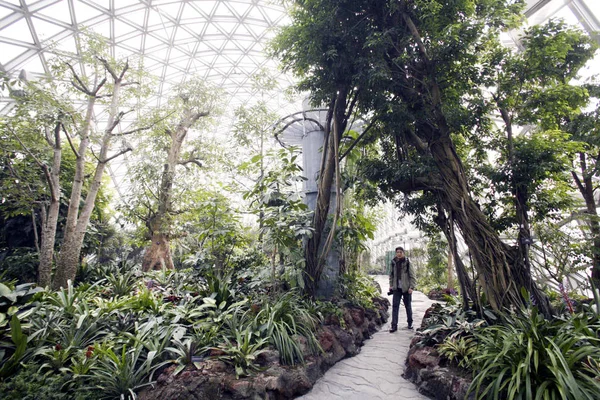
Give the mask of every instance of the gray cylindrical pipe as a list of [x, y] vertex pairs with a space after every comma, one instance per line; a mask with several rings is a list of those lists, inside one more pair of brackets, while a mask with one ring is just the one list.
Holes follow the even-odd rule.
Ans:
[[[303, 159], [303, 167], [305, 175], [307, 179], [304, 183], [305, 195], [305, 201], [309, 208], [314, 211], [316, 206], [317, 190], [317, 181], [320, 170], [322, 157], [322, 151], [325, 139], [325, 133], [321, 130], [314, 130], [304, 134], [302, 141]], [[339, 271], [339, 254], [335, 242], [326, 258], [326, 263], [317, 288], [317, 297], [327, 299], [332, 297], [338, 279]], [[332, 189], [328, 214], [335, 214], [336, 206], [336, 194], [335, 189], [333, 186]], [[326, 229], [319, 247], [319, 251], [323, 251], [323, 246], [330, 229]]]

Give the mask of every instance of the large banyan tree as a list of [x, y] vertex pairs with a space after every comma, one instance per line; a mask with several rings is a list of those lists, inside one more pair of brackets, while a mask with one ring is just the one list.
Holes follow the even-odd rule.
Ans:
[[[372, 119], [380, 135], [388, 135], [395, 144], [398, 167], [410, 152], [431, 166], [433, 172], [386, 184], [397, 185], [404, 193], [423, 190], [436, 194], [440, 211], [439, 225], [447, 235], [454, 236], [452, 227], [456, 226], [468, 246], [481, 288], [494, 309], [521, 305], [528, 300], [523, 295], [525, 289], [545, 315], [551, 315], [549, 301], [533, 281], [525, 253], [527, 249], [527, 237], [513, 246], [504, 243], [474, 199], [465, 169], [454, 140], [463, 134], [476, 135], [478, 130], [489, 129], [489, 109], [483, 88], [502, 64], [495, 65], [483, 57], [499, 45], [499, 32], [519, 24], [523, 2], [518, 0], [459, 0], [450, 2], [431, 0], [297, 0], [291, 9], [292, 24], [281, 32], [274, 45], [274, 51], [288, 68], [301, 78], [300, 89], [311, 91], [313, 102], [330, 105], [333, 122], [337, 111], [354, 107]], [[471, 281], [459, 271], [460, 285], [476, 297]], [[343, 95], [345, 102], [338, 102]]]

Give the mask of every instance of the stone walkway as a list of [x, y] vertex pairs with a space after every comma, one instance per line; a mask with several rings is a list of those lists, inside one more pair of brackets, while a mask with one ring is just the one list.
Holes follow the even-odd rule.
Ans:
[[[414, 384], [402, 378], [410, 342], [415, 332], [406, 329], [406, 313], [402, 304], [399, 316], [399, 330], [392, 334], [388, 332], [391, 322], [391, 306], [390, 310], [390, 318], [372, 338], [366, 341], [359, 354], [339, 362], [326, 372], [324, 376], [319, 379], [309, 393], [298, 398], [304, 400], [329, 400], [333, 399], [354, 400], [384, 400], [403, 399], [428, 400], [429, 398], [419, 393]], [[426, 310], [433, 302], [420, 292], [413, 292], [412, 302], [414, 326], [419, 327]], [[381, 275], [376, 277], [382, 289], [387, 292], [388, 284], [388, 276]], [[393, 297], [389, 296], [390, 304]]]

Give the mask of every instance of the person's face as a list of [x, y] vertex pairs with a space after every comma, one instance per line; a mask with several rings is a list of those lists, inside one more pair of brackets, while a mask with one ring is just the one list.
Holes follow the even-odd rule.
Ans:
[[403, 258], [404, 256], [404, 251], [400, 250], [396, 250], [396, 257], [399, 258]]

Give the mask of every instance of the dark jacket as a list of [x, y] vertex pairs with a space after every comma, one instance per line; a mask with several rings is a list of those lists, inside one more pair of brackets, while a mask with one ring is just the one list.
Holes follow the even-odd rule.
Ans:
[[405, 256], [402, 260], [395, 257], [391, 262], [390, 274], [389, 275], [390, 283], [390, 287], [393, 291], [399, 289], [397, 284], [399, 277], [401, 280], [401, 288], [403, 292], [407, 292], [409, 288], [414, 290], [416, 286], [416, 277], [414, 269], [411, 264], [409, 259]]

